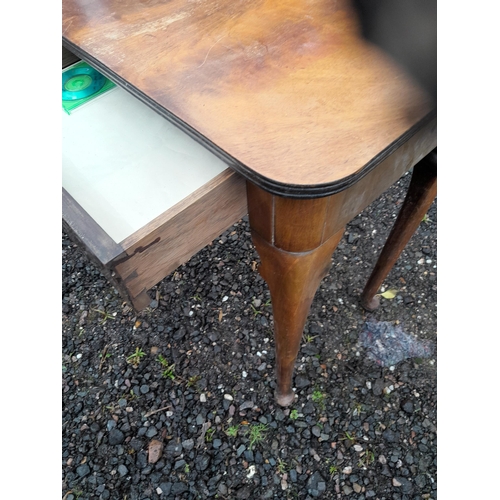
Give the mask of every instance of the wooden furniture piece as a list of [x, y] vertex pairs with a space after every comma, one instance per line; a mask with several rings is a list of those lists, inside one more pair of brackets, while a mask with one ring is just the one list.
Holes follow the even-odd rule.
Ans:
[[[304, 324], [318, 284], [330, 266], [331, 257], [347, 223], [404, 174], [436, 148], [436, 113], [427, 95], [401, 68], [375, 47], [361, 39], [356, 18], [347, 0], [215, 1], [123, 2], [119, 0], [63, 0], [63, 45], [193, 139], [237, 174], [225, 173], [226, 181], [219, 183], [218, 202], [212, 202], [213, 186], [203, 185], [211, 209], [210, 216], [218, 217], [221, 201], [230, 198], [246, 178], [246, 197], [253, 240], [262, 261], [260, 270], [271, 291], [277, 354], [277, 402], [284, 407], [293, 401], [292, 376]], [[149, 268], [155, 261], [169, 260], [163, 223], [171, 218], [166, 215], [155, 221], [154, 228], [144, 227], [103, 255], [122, 283], [129, 283], [137, 269], [151, 276], [131, 292], [138, 306], [144, 303], [144, 292], [159, 275]], [[371, 295], [392, 260], [384, 251], [382, 268], [363, 295], [365, 306], [371, 304]], [[242, 206], [231, 206], [221, 219], [220, 232], [241, 216]], [[420, 213], [409, 206], [398, 227], [414, 227]], [[196, 228], [179, 219], [175, 238], [181, 241]], [[67, 197], [73, 220], [78, 220], [81, 208]], [[416, 189], [421, 208], [429, 200]], [[392, 238], [400, 246], [407, 236]], [[151, 260], [135, 262], [148, 252]], [[77, 230], [100, 232], [84, 225]], [[245, 203], [240, 189], [235, 200]], [[198, 250], [203, 238], [196, 244], [186, 246]], [[415, 174], [415, 185], [420, 186], [420, 174]], [[425, 161], [415, 172], [427, 169]], [[193, 209], [189, 201], [179, 201]]]
[[226, 166], [222, 161], [176, 127], [121, 88], [115, 88], [82, 106], [69, 115], [62, 111], [63, 145], [63, 219], [66, 230], [82, 243], [93, 260], [120, 291], [122, 296], [138, 310], [147, 307], [151, 301], [147, 291], [218, 236], [247, 212], [244, 178]]

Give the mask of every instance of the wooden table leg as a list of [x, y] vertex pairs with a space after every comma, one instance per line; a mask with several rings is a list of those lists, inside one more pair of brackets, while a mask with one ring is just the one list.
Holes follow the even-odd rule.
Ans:
[[277, 387], [275, 397], [278, 404], [285, 407], [293, 402], [295, 395], [292, 389], [292, 379], [295, 362], [299, 349], [304, 327], [312, 301], [321, 280], [327, 273], [331, 264], [331, 257], [344, 232], [343, 228], [332, 234], [325, 231], [327, 217], [331, 210], [329, 198], [310, 200], [291, 199], [274, 196], [262, 190], [251, 183], [247, 183], [250, 225], [252, 230], [252, 238], [261, 259], [260, 272], [270, 289], [273, 310], [276, 351], [276, 365]]
[[389, 273], [398, 258], [425, 215], [436, 196], [437, 190], [437, 154], [434, 150], [421, 160], [414, 168], [411, 181], [406, 198], [395, 223], [361, 296], [361, 304], [367, 311], [374, 311], [379, 305], [379, 298], [376, 294], [382, 283]]

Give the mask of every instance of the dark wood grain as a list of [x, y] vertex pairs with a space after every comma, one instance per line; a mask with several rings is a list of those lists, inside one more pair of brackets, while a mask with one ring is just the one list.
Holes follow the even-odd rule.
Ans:
[[423, 126], [432, 110], [426, 94], [387, 56], [361, 39], [356, 18], [347, 0], [278, 1], [262, 0], [207, 0], [200, 2], [173, 0], [166, 2], [124, 2], [120, 0], [63, 0], [63, 40], [67, 46], [222, 157], [229, 165], [266, 190], [291, 197], [314, 197], [338, 192], [353, 184], [382, 161]]
[[79, 57], [74, 54], [64, 47], [62, 47], [62, 67], [63, 69], [72, 64], [80, 60]]
[[315, 249], [322, 243], [327, 211], [328, 198], [323, 198], [300, 200], [275, 196], [274, 241], [274, 245], [279, 248], [289, 252], [303, 252]]
[[287, 406], [293, 402], [292, 379], [295, 361], [298, 353], [305, 323], [315, 294], [320, 282], [326, 275], [331, 265], [331, 256], [343, 234], [343, 230], [330, 238], [322, 245], [309, 252], [294, 253], [281, 250], [263, 239], [256, 233], [252, 233], [253, 241], [261, 259], [260, 273], [267, 283], [271, 294], [273, 313], [274, 334], [276, 349], [276, 366], [277, 388], [275, 395], [277, 403], [283, 406]]
[[417, 164], [414, 168], [409, 188], [403, 204], [394, 225], [361, 296], [361, 303], [366, 310], [372, 311], [378, 307], [379, 299], [376, 294], [383, 281], [389, 273], [403, 250], [418, 227], [437, 194], [437, 152], [432, 152]]
[[[331, 256], [344, 232], [343, 227], [325, 239], [324, 235], [329, 205], [337, 203], [342, 199], [333, 197], [310, 200], [292, 199], [269, 195], [247, 181], [247, 190], [250, 224], [252, 231], [252, 238], [261, 261], [259, 272], [268, 284], [272, 301], [274, 334], [276, 346], [276, 370], [277, 382], [276, 401], [282, 406], [287, 406], [293, 402], [292, 380], [294, 365], [299, 349], [304, 327], [311, 304], [320, 281], [326, 275], [331, 264]], [[266, 208], [262, 211], [262, 200]]]
[[250, 224], [253, 230], [260, 234], [265, 240], [274, 243], [274, 200], [275, 196], [259, 188], [252, 183], [247, 182], [247, 202], [249, 205], [249, 214]]

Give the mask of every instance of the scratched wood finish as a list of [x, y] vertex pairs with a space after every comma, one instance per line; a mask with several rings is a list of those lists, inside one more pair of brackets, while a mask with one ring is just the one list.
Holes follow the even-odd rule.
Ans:
[[425, 124], [425, 119], [432, 111], [427, 94], [386, 55], [361, 39], [357, 20], [348, 0], [206, 0], [200, 2], [180, 0], [135, 2], [119, 0], [63, 0], [63, 43], [141, 99], [195, 137], [255, 184], [271, 192], [291, 197], [314, 197], [332, 194], [352, 185]]
[[375, 310], [379, 305], [379, 298], [376, 294], [383, 281], [387, 276], [422, 220], [436, 196], [437, 192], [437, 154], [433, 151], [417, 164], [414, 168], [409, 188], [404, 203], [401, 208], [395, 223], [361, 296], [361, 305], [369, 311]]

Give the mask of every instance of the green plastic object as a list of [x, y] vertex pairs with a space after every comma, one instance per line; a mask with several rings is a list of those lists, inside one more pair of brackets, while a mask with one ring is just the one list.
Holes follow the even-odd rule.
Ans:
[[[103, 76], [105, 83], [100, 89], [91, 95], [79, 99], [67, 100], [62, 100], [62, 107], [67, 114], [71, 114], [72, 111], [93, 99], [108, 91], [116, 86], [111, 80]], [[90, 82], [86, 80], [92, 79], [87, 75], [82, 75], [81, 79], [74, 79], [68, 80], [68, 83], [63, 90], [70, 91], [78, 91], [88, 86]], [[63, 70], [63, 74], [68, 71], [73, 70], [76, 68], [93, 68], [84, 61], [81, 61], [68, 67]], [[76, 88], [72, 88], [73, 85]]]

